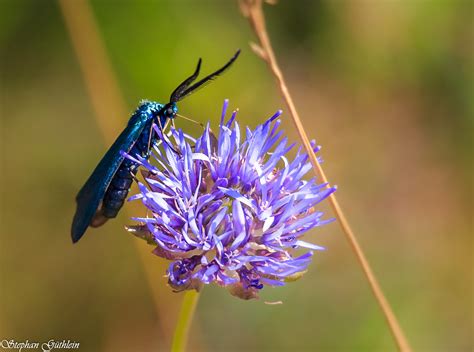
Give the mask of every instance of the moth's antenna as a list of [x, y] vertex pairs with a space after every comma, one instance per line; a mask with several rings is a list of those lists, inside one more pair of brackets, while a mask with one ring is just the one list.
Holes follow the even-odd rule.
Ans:
[[185, 87], [185, 89], [179, 91], [179, 94], [174, 94], [173, 92], [173, 97], [177, 99], [176, 101], [180, 101], [185, 97], [193, 93], [200, 88], [206, 85], [216, 78], [228, 69], [238, 57], [240, 53], [240, 48], [227, 63], [222, 67], [216, 71], [202, 79], [196, 83], [189, 87]]
[[199, 74], [202, 61], [202, 60], [203, 59], [199, 58], [197, 66], [194, 73], [189, 77], [182, 82], [172, 93], [170, 97], [170, 102], [173, 103], [179, 101], [183, 93], [194, 80], [196, 80]]

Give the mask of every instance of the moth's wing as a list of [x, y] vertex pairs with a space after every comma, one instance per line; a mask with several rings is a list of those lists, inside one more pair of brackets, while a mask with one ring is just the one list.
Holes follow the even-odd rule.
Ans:
[[142, 132], [146, 123], [140, 121], [133, 124], [129, 124], [120, 135], [104, 156], [79, 192], [76, 198], [77, 208], [73, 219], [71, 231], [71, 236], [74, 243], [78, 241], [83, 235], [90, 224], [93, 217], [102, 200], [111, 181], [124, 159], [120, 152], [121, 151], [129, 152]]

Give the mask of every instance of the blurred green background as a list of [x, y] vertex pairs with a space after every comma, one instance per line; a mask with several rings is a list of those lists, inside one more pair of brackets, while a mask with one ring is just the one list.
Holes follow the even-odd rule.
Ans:
[[[472, 1], [296, 1], [282, 0], [277, 6], [266, 6], [267, 21], [275, 50], [310, 137], [323, 146], [324, 167], [332, 184], [339, 185], [338, 197], [415, 351], [469, 351], [473, 350], [472, 234], [473, 12]], [[169, 335], [175, 325], [181, 294], [169, 294], [161, 261], [150, 254], [141, 261], [135, 240], [122, 229], [133, 207], [102, 228], [90, 231], [79, 244], [72, 246], [69, 235], [75, 195], [108, 146], [98, 128], [81, 70], [59, 7], [55, 1], [0, 0], [1, 93], [1, 154], [0, 339], [46, 341], [51, 338], [80, 341], [82, 351], [168, 351]], [[253, 126], [284, 106], [268, 69], [247, 47], [253, 35], [234, 1], [117, 1], [93, 0], [90, 5], [129, 112], [133, 111], [139, 100], [146, 98], [166, 102], [175, 85], [192, 72], [198, 56], [204, 59], [203, 72], [210, 72], [226, 61], [237, 47], [243, 49], [240, 60], [223, 77], [180, 104], [180, 112], [197, 120], [217, 123], [223, 99], [229, 98], [232, 108], [240, 107], [240, 122]], [[239, 301], [217, 286], [206, 287], [199, 303], [189, 345], [192, 351], [392, 351], [396, 349], [383, 317], [337, 223], [308, 233], [310, 241], [326, 246], [328, 250], [316, 255], [308, 273], [300, 280], [285, 287], [265, 289], [260, 301]], [[293, 141], [298, 137], [286, 112], [282, 123]], [[129, 116], [109, 116], [124, 126]], [[192, 134], [195, 126], [176, 121]], [[282, 300], [283, 305], [266, 306], [264, 302]], [[158, 314], [153, 304], [156, 296], [162, 305]]]

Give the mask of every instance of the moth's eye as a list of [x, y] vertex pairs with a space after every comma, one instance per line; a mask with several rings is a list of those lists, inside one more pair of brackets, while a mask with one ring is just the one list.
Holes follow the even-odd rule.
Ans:
[[174, 112], [172, 108], [168, 108], [166, 112], [167, 112], [167, 115], [171, 116], [175, 113]]

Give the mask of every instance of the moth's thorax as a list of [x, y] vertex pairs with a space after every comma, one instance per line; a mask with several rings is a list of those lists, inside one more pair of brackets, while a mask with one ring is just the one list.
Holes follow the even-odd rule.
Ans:
[[130, 122], [139, 120], [148, 121], [159, 116], [163, 120], [170, 119], [174, 118], [178, 110], [175, 103], [162, 104], [157, 102], [144, 100], [140, 102], [140, 103], [137, 109], [133, 115]]
[[143, 100], [139, 105], [129, 120], [129, 124], [144, 123], [149, 121], [158, 116], [158, 112], [165, 106], [162, 104], [155, 102]]
[[142, 100], [144, 101], [141, 101], [137, 109], [137, 112], [144, 114], [156, 115], [164, 106], [164, 104], [152, 101]]

